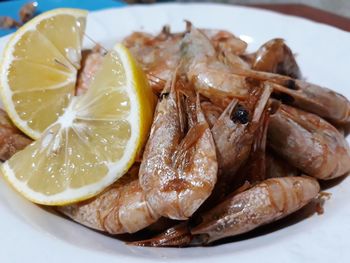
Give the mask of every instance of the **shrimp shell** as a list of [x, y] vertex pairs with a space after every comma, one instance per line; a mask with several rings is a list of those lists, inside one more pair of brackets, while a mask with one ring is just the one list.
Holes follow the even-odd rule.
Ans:
[[271, 148], [291, 164], [299, 169], [306, 174], [324, 180], [335, 178], [341, 176], [350, 171], [350, 151], [348, 143], [342, 134], [333, 126], [318, 116], [286, 105], [282, 105], [275, 114], [271, 115], [268, 133], [268, 143]]
[[160, 216], [153, 212], [151, 208], [148, 205], [143, 192], [139, 184], [137, 176], [137, 170], [133, 172], [134, 166], [129, 173], [125, 175], [102, 193], [91, 199], [67, 206], [57, 207], [57, 210], [61, 212], [75, 221], [85, 226], [112, 234], [134, 233], [150, 225], [158, 220]]
[[277, 155], [271, 152], [267, 151], [266, 158], [266, 177], [269, 178], [287, 177], [290, 176], [300, 176], [300, 172], [298, 169], [291, 165], [286, 161], [281, 158]]
[[5, 161], [9, 159], [13, 155], [17, 152], [23, 149], [33, 141], [22, 133], [11, 121], [5, 111], [0, 108], [0, 160]]
[[228, 199], [202, 216], [203, 222], [191, 230], [193, 235], [200, 235], [195, 238], [200, 240], [204, 243], [210, 243], [216, 240], [226, 237], [238, 235], [252, 230], [262, 225], [275, 221], [292, 213], [304, 206], [317, 196], [320, 189], [319, 183], [315, 179], [308, 177], [286, 177], [280, 178], [269, 179], [251, 188]]
[[288, 76], [292, 78], [301, 78], [301, 72], [299, 67], [291, 50], [285, 43], [283, 39], [276, 38], [269, 41], [262, 45], [256, 53], [254, 63], [253, 61], [252, 69], [259, 71], [263, 71], [268, 72], [275, 73]]
[[241, 76], [237, 75], [231, 73], [231, 67], [221, 62], [218, 58], [214, 47], [206, 35], [201, 30], [191, 27], [191, 30], [186, 34], [181, 43], [181, 48], [183, 72], [187, 75], [187, 77], [194, 85], [197, 91], [210, 99], [214, 91], [218, 91], [226, 94], [226, 96], [238, 98], [246, 98], [248, 95], [248, 88], [251, 86], [246, 82], [246, 78]]
[[37, 9], [38, 3], [36, 2], [31, 2], [22, 6], [19, 13], [20, 20], [23, 25], [25, 23], [32, 19], [35, 15]]
[[208, 101], [203, 101], [205, 102], [201, 102], [201, 107], [208, 123], [210, 127], [211, 128], [212, 128], [221, 115], [223, 111], [221, 107], [217, 106], [214, 104]]
[[103, 61], [104, 51], [101, 46], [97, 45], [91, 50], [85, 50], [82, 52], [82, 56], [81, 67], [78, 73], [77, 79], [76, 90], [76, 95], [81, 95], [85, 93], [88, 89], [92, 79], [101, 66]]

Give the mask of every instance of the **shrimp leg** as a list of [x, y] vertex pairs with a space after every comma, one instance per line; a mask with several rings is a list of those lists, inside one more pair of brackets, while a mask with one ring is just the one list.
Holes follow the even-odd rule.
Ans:
[[186, 221], [168, 229], [162, 233], [150, 239], [137, 241], [129, 243], [129, 244], [137, 246], [156, 247], [182, 247], [186, 246], [190, 244], [193, 238], [191, 234], [188, 222]]
[[261, 46], [255, 54], [255, 58], [252, 64], [252, 69], [259, 71], [263, 71], [268, 72], [284, 75], [297, 79], [301, 78], [301, 72], [299, 67], [291, 50], [285, 43], [283, 39], [272, 39]]

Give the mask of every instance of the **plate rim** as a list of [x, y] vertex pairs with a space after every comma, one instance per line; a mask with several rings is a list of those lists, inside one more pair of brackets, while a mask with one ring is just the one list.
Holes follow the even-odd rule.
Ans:
[[[265, 14], [274, 16], [277, 18], [282, 17], [294, 20], [296, 19], [304, 23], [308, 23], [318, 27], [323, 27], [329, 30], [337, 31], [342, 34], [346, 33], [348, 38], [350, 36], [349, 32], [343, 30], [326, 24], [295, 16], [291, 15], [282, 14], [272, 11], [268, 10], [264, 10], [254, 7], [249, 7], [218, 3], [212, 4], [214, 3], [158, 3], [147, 6], [143, 5], [126, 6], [115, 8], [107, 8], [96, 11], [89, 12], [89, 16], [98, 16], [106, 12], [112, 12], [116, 10], [124, 9], [147, 8], [153, 8], [156, 6], [165, 6], [169, 7], [186, 6], [189, 8], [192, 8], [198, 6], [207, 6], [227, 7], [244, 10], [253, 10], [260, 13], [265, 13]], [[142, 259], [138, 256], [130, 255], [120, 255], [117, 257], [112, 254], [112, 257], [108, 256], [103, 256], [101, 251], [98, 252], [92, 252], [87, 254], [92, 254], [97, 255], [96, 258], [103, 258], [106, 260], [115, 258], [122, 259], [128, 259], [133, 262], [137, 262], [141, 261], [146, 262], [161, 261], [165, 260], [170, 261], [175, 261], [179, 259], [170, 258], [162, 259], [157, 258], [151, 259]], [[57, 238], [53, 244], [54, 244], [58, 241], [57, 245], [61, 243], [63, 248], [70, 247], [75, 250], [82, 252], [86, 251], [86, 249], [82, 249], [78, 247]], [[222, 259], [224, 260], [230, 258], [230, 256], [234, 257], [234, 254], [226, 254], [221, 256], [215, 256], [216, 260]], [[192, 262], [196, 259], [191, 258], [189, 259], [182, 259], [181, 262]], [[201, 257], [200, 260], [204, 262], [209, 262], [213, 260], [213, 258], [205, 259]], [[9, 35], [0, 38], [0, 43], [6, 39], [11, 35]], [[46, 262], [47, 258], [41, 258], [42, 261], [35, 260], [38, 262]], [[40, 232], [39, 235], [43, 235]]]

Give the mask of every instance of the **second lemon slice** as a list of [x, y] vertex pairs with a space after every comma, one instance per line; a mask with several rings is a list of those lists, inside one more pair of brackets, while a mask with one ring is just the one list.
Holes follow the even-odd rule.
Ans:
[[127, 49], [118, 44], [105, 58], [101, 69], [95, 77], [87, 93], [79, 97], [75, 97], [63, 114], [57, 121], [44, 131], [40, 139], [15, 155], [2, 166], [2, 172], [14, 188], [32, 201], [40, 204], [53, 205], [62, 205], [86, 199], [98, 193], [125, 173], [133, 163], [137, 154], [146, 140], [151, 123], [155, 99], [143, 73], [136, 64]]

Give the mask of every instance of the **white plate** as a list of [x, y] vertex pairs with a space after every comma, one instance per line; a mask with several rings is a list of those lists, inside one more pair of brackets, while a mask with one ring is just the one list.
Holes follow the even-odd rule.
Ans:
[[[331, 200], [325, 205], [326, 213], [320, 217], [316, 215], [282, 229], [257, 237], [215, 247], [178, 249], [142, 248], [128, 246], [119, 241], [90, 230], [36, 206], [21, 198], [0, 178], [0, 262], [124, 262], [153, 262], [161, 260], [171, 260], [185, 262], [277, 262], [328, 262], [332, 260], [339, 262], [347, 262], [350, 257], [349, 241], [350, 233], [350, 180], [346, 179], [340, 184], [330, 190], [333, 194]], [[196, 27], [220, 28], [229, 30], [249, 41], [249, 50], [254, 50], [264, 42], [275, 37], [284, 37], [293, 50], [298, 53], [298, 61], [304, 74], [309, 81], [330, 87], [350, 97], [349, 77], [350, 73], [350, 34], [334, 28], [302, 19], [249, 8], [219, 5], [180, 4], [164, 4], [149, 6], [137, 6], [93, 12], [89, 15], [87, 33], [90, 37], [106, 46], [110, 46], [134, 30], [145, 30], [156, 34], [164, 24], [170, 24], [174, 30], [183, 30], [184, 26], [183, 19], [189, 19]], [[7, 37], [0, 39], [0, 50], [4, 47]]]

